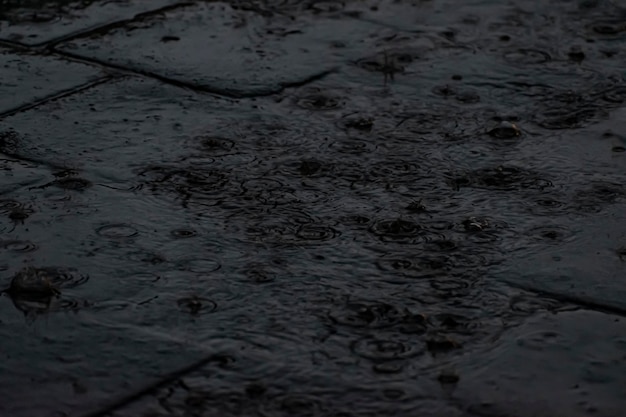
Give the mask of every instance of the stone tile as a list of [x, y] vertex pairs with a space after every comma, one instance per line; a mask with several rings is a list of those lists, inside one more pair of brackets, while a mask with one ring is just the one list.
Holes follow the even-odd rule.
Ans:
[[101, 70], [95, 67], [63, 59], [0, 49], [0, 67], [2, 71], [2, 80], [0, 84], [0, 114], [77, 87], [106, 76]]
[[175, 0], [153, 0], [149, 2], [137, 0], [109, 1], [88, 1], [58, 0], [42, 2], [4, 2], [0, 6], [0, 38], [29, 45], [38, 44], [118, 21], [131, 18], [140, 13], [146, 12], [177, 3]]
[[[593, 308], [614, 310], [623, 314], [626, 310], [626, 286], [624, 282], [624, 266], [626, 246], [626, 213], [625, 209], [626, 191], [623, 186], [623, 153], [614, 151], [623, 147], [626, 124], [626, 109], [620, 108], [608, 112], [606, 117], [592, 125], [568, 133], [566, 141], [560, 135], [549, 142], [552, 153], [550, 168], [556, 172], [568, 172], [573, 165], [578, 169], [554, 184], [561, 191], [567, 187], [572, 187], [569, 198], [564, 198], [562, 194], [555, 192], [545, 202], [553, 207], [545, 207], [537, 213], [542, 215], [522, 230], [519, 238], [512, 248], [517, 255], [494, 271], [495, 277], [515, 286], [549, 294], [556, 297]], [[566, 215], [569, 221], [563, 221], [557, 214]]]
[[575, 311], [556, 314], [544, 314], [533, 317], [521, 326], [511, 329], [498, 339], [486, 351], [463, 357], [455, 364], [459, 380], [456, 385], [450, 384], [448, 388], [454, 401], [463, 405], [470, 415], [491, 416], [517, 415], [542, 417], [555, 416], [598, 416], [607, 417], [620, 415], [626, 406], [626, 396], [624, 396], [623, 369], [626, 341], [626, 320], [622, 317], [587, 311]]
[[253, 9], [236, 9], [227, 3], [211, 2], [172, 10], [157, 16], [141, 18], [105, 33], [74, 40], [59, 47], [62, 51], [153, 74], [223, 94], [235, 96], [248, 96], [274, 93], [286, 86], [305, 83], [359, 57], [368, 50], [368, 38], [381, 30], [379, 26], [367, 22], [306, 15], [295, 17]]
[[51, 315], [34, 322], [23, 316], [10, 305], [5, 296], [1, 298], [0, 309], [2, 316], [0, 336], [3, 340], [0, 389], [3, 400], [0, 406], [0, 414], [9, 416], [39, 416], [78, 415], [99, 410], [162, 379], [165, 375], [211, 355], [211, 348], [193, 345], [168, 334], [159, 334], [125, 325], [107, 326], [92, 321], [84, 314]]

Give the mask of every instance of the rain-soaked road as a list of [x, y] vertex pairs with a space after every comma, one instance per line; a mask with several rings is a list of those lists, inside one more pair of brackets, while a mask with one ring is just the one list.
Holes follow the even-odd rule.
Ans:
[[[405, 0], [99, 1], [23, 1], [0, 0], [0, 287], [10, 290], [0, 297], [0, 416], [252, 416], [617, 417], [626, 409], [626, 4], [619, 0]], [[34, 279], [37, 291], [20, 282]]]

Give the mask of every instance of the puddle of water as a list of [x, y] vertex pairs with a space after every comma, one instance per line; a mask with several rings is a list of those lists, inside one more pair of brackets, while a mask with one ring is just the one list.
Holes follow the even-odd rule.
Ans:
[[[75, 414], [119, 401], [118, 415], [258, 414], [263, 415], [380, 415], [392, 409], [396, 415], [498, 415], [550, 403], [545, 386], [525, 381], [549, 380], [560, 411], [611, 416], [624, 405], [617, 392], [618, 368], [605, 365], [624, 347], [613, 340], [625, 310], [622, 280], [624, 249], [624, 81], [620, 45], [625, 35], [612, 2], [535, 4], [530, 2], [417, 3], [387, 2], [308, 3], [267, 1], [248, 4], [200, 3], [152, 15], [60, 44], [60, 51], [157, 74], [161, 81], [128, 75], [49, 102], [0, 120], [0, 152], [9, 156], [2, 167], [15, 178], [0, 189], [0, 277], [4, 288], [28, 265], [46, 272], [57, 292], [35, 297], [1, 297], [0, 336], [9, 341], [0, 388], [11, 416], [29, 415], [43, 409]], [[525, 365], [545, 360], [543, 353], [553, 355], [549, 368]], [[213, 359], [182, 369], [209, 351]], [[18, 390], [39, 393], [35, 400], [13, 394]], [[126, 404], [132, 394], [145, 394], [138, 403]], [[524, 403], [525, 398], [541, 398], [537, 404]], [[152, 385], [161, 374], [164, 386]]]

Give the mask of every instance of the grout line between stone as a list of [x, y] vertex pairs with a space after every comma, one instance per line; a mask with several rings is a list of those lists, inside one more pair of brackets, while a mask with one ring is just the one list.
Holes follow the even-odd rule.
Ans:
[[119, 77], [111, 75], [106, 75], [67, 90], [64, 90], [26, 104], [0, 113], [0, 122], [4, 119], [24, 111], [37, 107], [46, 103], [52, 101], [83, 91], [98, 85], [106, 83]]

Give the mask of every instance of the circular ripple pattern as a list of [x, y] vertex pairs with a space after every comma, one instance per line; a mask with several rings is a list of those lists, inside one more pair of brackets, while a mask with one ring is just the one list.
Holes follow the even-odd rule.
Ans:
[[357, 356], [376, 361], [387, 361], [407, 358], [419, 355], [425, 350], [423, 344], [420, 346], [419, 340], [409, 341], [383, 340], [368, 337], [356, 341], [351, 345], [351, 349]]
[[371, 226], [370, 231], [385, 241], [412, 242], [419, 236], [423, 229], [416, 223], [410, 220], [398, 219], [388, 220], [381, 220], [376, 222]]
[[330, 318], [337, 324], [353, 327], [370, 328], [383, 328], [392, 326], [402, 322], [405, 318], [405, 313], [397, 308], [391, 305], [383, 303], [349, 303], [342, 309], [333, 310], [329, 314]]
[[52, 284], [60, 289], [69, 288], [73, 288], [86, 283], [89, 279], [88, 275], [81, 274], [76, 270], [71, 268], [57, 267], [45, 267], [38, 269], [49, 278]]
[[110, 224], [101, 226], [97, 228], [96, 233], [100, 236], [110, 239], [122, 239], [131, 238], [137, 236], [139, 233], [137, 229], [130, 225], [121, 223], [116, 224]]
[[559, 244], [570, 240], [575, 236], [574, 232], [562, 226], [555, 225], [551, 226], [541, 226], [535, 227], [531, 229], [526, 233], [535, 240], [541, 241], [545, 243], [555, 244]]
[[190, 297], [185, 297], [177, 299], [177, 304], [179, 308], [187, 313], [192, 315], [207, 314], [212, 312], [217, 309], [217, 304], [213, 301], [202, 297], [192, 296]]
[[32, 252], [38, 249], [38, 246], [32, 242], [29, 241], [12, 240], [0, 242], [2, 248], [8, 251], [19, 253], [25, 253]]
[[13, 200], [0, 200], [0, 210], [3, 214], [7, 214], [12, 212], [14, 210], [19, 209], [23, 206], [20, 202]]
[[201, 274], [205, 274], [213, 272], [219, 270], [221, 267], [221, 263], [213, 259], [186, 259], [178, 261], [177, 264], [180, 270], [193, 272]]
[[[6, 51], [3, 73], [17, 65], [20, 77], [2, 77], [3, 104], [26, 110], [3, 112], [0, 131], [0, 195], [0, 268], [6, 285], [13, 270], [43, 259], [61, 259], [68, 268], [42, 268], [62, 293], [45, 300], [18, 300], [27, 320], [54, 311], [76, 312], [90, 305], [75, 294], [98, 300], [87, 314], [59, 315], [66, 327], [43, 321], [35, 333], [87, 329], [85, 321], [111, 314], [133, 328], [160, 328], [163, 343], [142, 359], [155, 365], [174, 337], [189, 335], [229, 359], [207, 363], [128, 406], [146, 407], [131, 415], [151, 414], [188, 416], [229, 415], [305, 416], [460, 415], [489, 399], [484, 415], [510, 414], [509, 397], [455, 388], [449, 365], [509, 358], [500, 349], [524, 327], [528, 345], [557, 367], [581, 357], [579, 349], [598, 344], [601, 360], [604, 328], [593, 329], [600, 337], [577, 343], [534, 331], [544, 317], [557, 327], [575, 318], [576, 336], [585, 338], [589, 316], [602, 314], [537, 296], [546, 284], [556, 299], [573, 291], [602, 304], [602, 294], [616, 288], [626, 260], [626, 241], [619, 227], [626, 202], [624, 161], [626, 84], [623, 47], [626, 31], [617, 0], [428, 2], [414, 1], [415, 0], [193, 2], [127, 23], [104, 35], [110, 44], [86, 37], [57, 46], [87, 57], [120, 60], [134, 51], [135, 66], [168, 72], [180, 82], [178, 87], [158, 80], [122, 77], [30, 106], [32, 92], [44, 97], [71, 86], [54, 85], [56, 65], [42, 48]], [[46, 343], [47, 356], [28, 351], [28, 342], [18, 352], [2, 351], [7, 381], [24, 379], [44, 401], [46, 389], [39, 375], [16, 374], [49, 368], [61, 375], [71, 374], [67, 364], [52, 362], [64, 343]], [[27, 2], [2, 1], [2, 38], [21, 43], [46, 44], [48, 25], [11, 25], [9, 10]], [[608, 384], [573, 390], [553, 384], [550, 394], [539, 384], [522, 387], [539, 404], [575, 405], [583, 391], [591, 398]], [[95, 2], [30, 2], [44, 4], [39, 20], [62, 19], [58, 30], [80, 29], [83, 14], [66, 12]], [[199, 60], [226, 71], [199, 71], [184, 50], [214, 36], [225, 41], [223, 58], [201, 53]], [[547, 268], [559, 269], [572, 257], [591, 272], [528, 282], [536, 292], [514, 280]], [[512, 365], [502, 394], [535, 372], [537, 381], [551, 381], [544, 368]], [[19, 314], [0, 317], [3, 340], [30, 336]], [[39, 60], [53, 83], [38, 89]], [[201, 93], [202, 86], [225, 90], [238, 98]], [[144, 51], [135, 44], [152, 32], [156, 42]], [[124, 15], [132, 16], [151, 2], [134, 1]], [[107, 374], [85, 385], [113, 386]], [[619, 381], [618, 367], [605, 367], [613, 381]], [[22, 356], [35, 360], [30, 368], [19, 367]], [[15, 88], [25, 102], [7, 100]], [[101, 362], [109, 364], [113, 350], [104, 350]], [[590, 414], [613, 415], [610, 410], [587, 410]], [[459, 368], [460, 384], [472, 375]], [[123, 2], [106, 2], [113, 12]], [[551, 264], [537, 264], [536, 259], [555, 259]], [[560, 349], [546, 349], [555, 340]], [[76, 358], [85, 356], [77, 344]]]
[[296, 236], [300, 239], [304, 241], [326, 241], [335, 238], [338, 234], [338, 232], [331, 228], [326, 226], [309, 224], [310, 225], [304, 225], [299, 228], [296, 233]]

